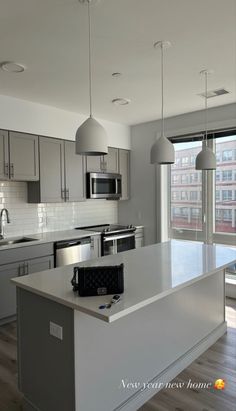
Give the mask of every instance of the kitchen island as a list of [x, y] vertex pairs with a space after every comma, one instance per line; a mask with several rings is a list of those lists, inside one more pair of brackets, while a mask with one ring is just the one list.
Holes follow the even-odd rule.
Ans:
[[185, 368], [226, 332], [225, 311], [225, 268], [236, 261], [236, 250], [222, 246], [208, 245], [194, 242], [173, 240], [168, 242], [80, 263], [80, 266], [117, 264], [124, 263], [125, 291], [120, 302], [109, 309], [100, 310], [99, 305], [110, 301], [111, 296], [90, 297], [82, 298], [73, 292], [70, 283], [73, 272], [73, 265], [19, 278], [13, 280], [17, 288], [18, 326], [19, 389], [24, 393], [25, 410], [52, 411], [127, 411], [136, 410], [160, 389], [162, 384], [169, 381]]

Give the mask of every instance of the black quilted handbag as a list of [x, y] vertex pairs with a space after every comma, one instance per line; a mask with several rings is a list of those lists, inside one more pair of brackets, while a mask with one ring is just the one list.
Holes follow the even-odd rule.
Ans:
[[122, 294], [124, 291], [124, 264], [113, 266], [106, 266], [84, 267], [74, 267], [74, 274], [71, 282], [74, 291], [78, 291], [79, 296], [92, 296], [112, 294]]

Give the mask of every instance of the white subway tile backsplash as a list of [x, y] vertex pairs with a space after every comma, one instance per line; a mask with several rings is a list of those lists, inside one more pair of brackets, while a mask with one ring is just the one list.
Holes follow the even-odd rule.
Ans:
[[106, 223], [117, 223], [118, 213], [118, 206], [117, 201], [95, 200], [88, 200], [83, 202], [67, 203], [27, 204], [27, 183], [21, 182], [0, 182], [0, 209], [4, 207], [8, 209], [10, 216], [10, 224], [4, 223], [4, 227], [5, 237], [14, 236], [70, 229], [74, 228], [75, 226], [94, 225]]

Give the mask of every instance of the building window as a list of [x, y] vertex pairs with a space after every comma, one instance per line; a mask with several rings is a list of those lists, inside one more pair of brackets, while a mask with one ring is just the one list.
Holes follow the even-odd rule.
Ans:
[[220, 152], [216, 152], [216, 160], [218, 164], [221, 160], [221, 153]]
[[232, 161], [233, 159], [233, 150], [224, 150], [222, 154], [222, 161]]
[[196, 157], [196, 155], [191, 155], [190, 158], [190, 163], [191, 165], [195, 165]]
[[184, 191], [181, 191], [181, 200], [188, 200], [188, 192]]
[[220, 201], [220, 190], [216, 190], [215, 195], [215, 197], [216, 201]]
[[190, 200], [193, 201], [197, 201], [198, 199], [198, 191], [191, 191], [190, 194]]
[[199, 178], [198, 173], [191, 173], [190, 176], [190, 183], [197, 183], [198, 181], [198, 176]]
[[215, 177], [216, 179], [216, 181], [220, 181], [221, 176], [221, 172], [220, 171], [216, 171]]
[[185, 174], [182, 174], [181, 177], [181, 184], [188, 184], [189, 182], [189, 176]]
[[189, 161], [189, 157], [185, 156], [186, 157], [182, 157], [181, 162], [181, 163], [183, 167], [188, 165]]
[[199, 218], [201, 211], [199, 208], [192, 208], [191, 210], [191, 214], [192, 218], [196, 219]]
[[231, 221], [232, 219], [232, 210], [230, 209], [223, 209], [223, 221]]
[[225, 201], [232, 201], [232, 190], [222, 190], [222, 200]]
[[232, 179], [232, 170], [223, 170], [222, 173], [222, 181], [231, 181]]
[[178, 191], [173, 191], [172, 194], [172, 200], [180, 200], [180, 192]]

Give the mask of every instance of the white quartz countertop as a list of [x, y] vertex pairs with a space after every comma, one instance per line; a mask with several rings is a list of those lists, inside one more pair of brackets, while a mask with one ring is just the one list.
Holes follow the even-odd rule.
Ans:
[[[32, 241], [30, 241], [14, 244], [5, 245], [1, 246], [1, 241], [0, 242], [0, 251], [11, 249], [24, 247], [29, 246], [46, 243], [70, 240], [78, 239], [90, 236], [96, 235], [100, 235], [100, 233], [95, 231], [91, 231], [79, 229], [70, 229], [72, 230], [57, 231], [40, 233], [40, 234], [32, 234], [21, 236], [32, 239]], [[14, 240], [20, 237], [10, 237], [12, 238], [7, 238], [2, 241], [9, 240]]]
[[81, 311], [107, 322], [112, 322], [148, 305], [170, 294], [218, 271], [236, 262], [236, 249], [215, 245], [207, 245], [196, 242], [172, 240], [164, 243], [156, 244], [110, 256], [84, 262], [79, 264], [80, 266], [105, 265], [113, 265], [124, 263], [125, 290], [121, 301], [109, 309], [100, 310], [99, 305], [110, 302], [111, 296], [87, 297], [79, 297], [77, 293], [73, 292], [70, 281], [73, 274], [73, 265], [16, 278], [11, 281], [17, 286], [77, 310]]

